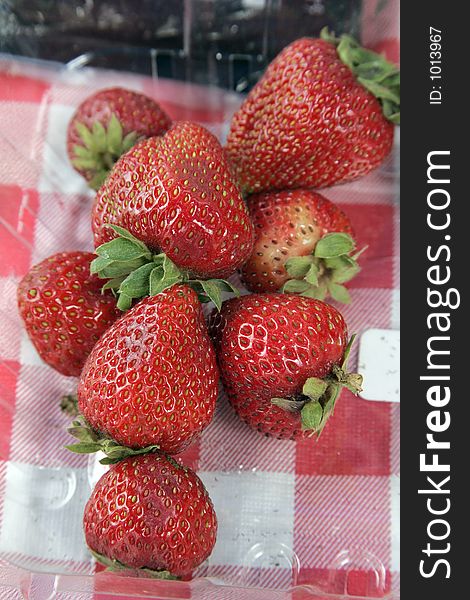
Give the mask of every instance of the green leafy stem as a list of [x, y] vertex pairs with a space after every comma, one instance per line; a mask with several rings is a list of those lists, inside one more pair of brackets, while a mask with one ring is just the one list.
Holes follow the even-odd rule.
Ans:
[[109, 558], [89, 548], [89, 550], [93, 557], [108, 570], [112, 572], [118, 572], [127, 570], [131, 570], [143, 575], [157, 579], [168, 580], [178, 580], [179, 578], [173, 575], [168, 570], [155, 570], [144, 567], [135, 569], [127, 566], [116, 559]]
[[351, 36], [344, 34], [338, 38], [325, 27], [321, 32], [321, 38], [335, 45], [340, 60], [351, 69], [360, 83], [377, 98], [381, 105], [385, 117], [394, 124], [400, 124], [400, 71], [394, 64], [388, 61], [380, 54], [364, 48]]
[[239, 295], [238, 289], [224, 279], [210, 279], [206, 280], [192, 279], [188, 274], [183, 272], [163, 253], [153, 254], [148, 247], [124, 228], [114, 225], [107, 225], [118, 235], [115, 239], [103, 244], [96, 249], [97, 258], [92, 261], [90, 268], [92, 274], [97, 274], [100, 278], [109, 280], [103, 285], [103, 291], [110, 288], [118, 297], [117, 307], [124, 311], [130, 308], [134, 300], [149, 296], [153, 296], [178, 283], [185, 283], [189, 285], [198, 293], [199, 299], [203, 302], [212, 301], [219, 311], [223, 300], [222, 292], [228, 292]]
[[101, 452], [106, 455], [99, 462], [105, 465], [114, 464], [127, 457], [151, 453], [159, 450], [159, 445], [151, 445], [143, 448], [135, 449], [126, 446], [122, 446], [113, 440], [101, 436], [91, 428], [84, 418], [80, 414], [71, 424], [67, 430], [69, 434], [79, 441], [64, 447], [70, 451], [79, 454], [87, 454]]
[[285, 267], [291, 279], [287, 280], [282, 289], [283, 292], [295, 293], [322, 300], [329, 294], [334, 300], [344, 303], [349, 303], [351, 299], [348, 290], [343, 284], [349, 281], [361, 270], [357, 260], [366, 247], [354, 254], [350, 255], [355, 248], [355, 242], [349, 234], [343, 233], [328, 233], [318, 241], [312, 254], [305, 256], [293, 257], [286, 261]]
[[319, 438], [328, 419], [332, 415], [342, 388], [345, 387], [355, 394], [361, 393], [363, 378], [359, 373], [347, 373], [347, 364], [351, 348], [357, 335], [352, 335], [344, 354], [342, 364], [333, 366], [331, 373], [325, 378], [311, 377], [306, 380], [303, 386], [302, 393], [299, 397], [287, 398], [272, 398], [271, 403], [289, 412], [300, 413], [303, 428]]
[[106, 128], [99, 120], [94, 122], [91, 129], [87, 128], [85, 124], [78, 122], [74, 125], [82, 144], [75, 144], [72, 149], [73, 154], [72, 163], [77, 169], [85, 170], [94, 174], [88, 184], [94, 189], [99, 189], [109, 172], [118, 158], [129, 150], [141, 139], [136, 132], [130, 132], [124, 136], [122, 125], [117, 117], [113, 112]]

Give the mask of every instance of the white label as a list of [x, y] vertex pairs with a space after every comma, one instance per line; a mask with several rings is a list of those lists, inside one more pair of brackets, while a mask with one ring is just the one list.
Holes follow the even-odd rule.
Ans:
[[363, 390], [360, 394], [361, 398], [373, 401], [400, 402], [400, 331], [396, 330], [376, 329], [369, 329], [363, 333], [360, 339], [358, 366], [358, 372], [362, 374], [364, 379]]

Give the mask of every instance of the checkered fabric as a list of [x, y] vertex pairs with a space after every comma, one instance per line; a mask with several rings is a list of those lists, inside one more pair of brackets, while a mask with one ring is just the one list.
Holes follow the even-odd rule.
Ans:
[[[174, 82], [154, 82], [143, 77], [88, 70], [73, 72], [0, 58], [0, 598], [17, 598], [23, 571], [75, 574], [81, 578], [61, 578], [56, 598], [88, 598], [101, 589], [113, 594], [117, 585], [108, 573], [97, 573], [85, 546], [81, 528], [81, 512], [99, 473], [95, 460], [68, 452], [62, 447], [70, 441], [65, 429], [69, 420], [59, 411], [59, 398], [76, 387], [75, 379], [63, 377], [42, 363], [23, 331], [16, 307], [16, 284], [31, 265], [60, 250], [91, 249], [90, 210], [93, 196], [65, 158], [65, 127], [76, 106], [95, 89], [118, 85], [140, 90], [155, 98], [174, 119], [195, 119], [222, 138], [239, 99], [227, 92]], [[179, 460], [198, 471], [213, 499], [219, 519], [218, 540], [213, 554], [195, 575], [210, 578], [197, 583], [151, 583], [172, 587], [167, 597], [159, 587], [156, 593], [166, 597], [282, 599], [313, 597], [299, 586], [311, 585], [320, 598], [325, 593], [384, 598], [398, 589], [399, 405], [361, 400], [344, 390], [335, 413], [320, 440], [281, 441], [264, 438], [239, 421], [221, 392], [214, 422]], [[397, 163], [393, 155], [380, 170], [357, 182], [325, 191], [327, 197], [339, 203], [353, 220], [359, 248], [367, 244], [360, 275], [351, 283], [353, 302], [342, 310], [352, 333], [372, 328], [399, 328]], [[119, 578], [121, 589], [139, 589], [134, 580]], [[50, 579], [36, 574], [37, 587], [44, 586], [46, 597]], [[357, 360], [357, 349], [350, 359], [352, 368]], [[229, 587], [212, 586], [207, 581], [224, 584]]]

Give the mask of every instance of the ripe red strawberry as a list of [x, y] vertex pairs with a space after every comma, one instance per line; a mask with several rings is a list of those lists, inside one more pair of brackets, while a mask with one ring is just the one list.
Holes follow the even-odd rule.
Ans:
[[180, 122], [173, 125], [165, 136], [142, 141], [118, 161], [103, 187], [99, 190], [93, 211], [93, 229], [96, 247], [115, 238], [117, 234], [108, 224], [120, 226], [142, 241], [150, 250], [165, 253], [179, 269], [202, 279], [225, 277], [234, 272], [250, 255], [253, 243], [253, 227], [240, 192], [231, 173], [222, 148], [214, 136], [201, 126], [190, 122]]
[[163, 451], [172, 454], [180, 452], [194, 440], [212, 419], [218, 388], [218, 372], [215, 353], [208, 335], [201, 306], [196, 294], [189, 286], [175, 285], [156, 296], [145, 298], [122, 316], [98, 341], [84, 366], [78, 386], [78, 407], [92, 431], [75, 423], [70, 432], [83, 442], [70, 447], [72, 451], [87, 452], [102, 450], [112, 458], [128, 455], [128, 449], [135, 450], [157, 446]]
[[227, 142], [227, 150], [243, 189], [248, 192], [307, 187], [319, 188], [356, 179], [380, 165], [391, 149], [393, 140], [393, 122], [399, 122], [399, 71], [381, 56], [362, 48], [348, 35], [337, 39], [327, 33], [322, 33], [323, 39], [302, 38], [287, 46], [274, 60], [234, 116]]
[[95, 275], [90, 275], [90, 262], [96, 257], [90, 253], [77, 251], [56, 254], [33, 266], [20, 282], [17, 291], [18, 307], [27, 332], [41, 358], [50, 366], [64, 375], [78, 376], [88, 356], [96, 342], [121, 313], [116, 307], [116, 300], [110, 292], [101, 293], [102, 281]]
[[269, 436], [291, 439], [314, 433], [320, 433], [334, 408], [341, 386], [346, 386], [357, 394], [362, 381], [362, 376], [345, 372], [346, 362], [350, 347], [347, 343], [347, 327], [341, 314], [333, 307], [318, 300], [289, 294], [252, 294], [224, 302], [221, 313], [214, 313], [210, 319], [210, 329], [215, 341], [221, 376], [229, 399], [237, 414], [251, 427]]
[[151, 453], [141, 456], [127, 458], [114, 465], [99, 480], [85, 508], [83, 521], [86, 542], [95, 557], [102, 563], [115, 569], [127, 567], [137, 569], [159, 571], [159, 577], [188, 575], [209, 556], [215, 544], [217, 531], [217, 519], [211, 500], [202, 482], [194, 472], [163, 455]]
[[348, 301], [348, 293], [342, 284], [352, 278], [359, 270], [357, 263], [349, 254], [354, 247], [353, 232], [350, 220], [337, 206], [318, 193], [310, 190], [291, 190], [278, 192], [266, 192], [249, 196], [248, 205], [255, 229], [255, 243], [252, 254], [241, 270], [242, 281], [249, 290], [255, 292], [272, 292], [280, 290], [301, 293], [308, 296], [323, 299], [328, 293], [337, 300]]
[[67, 153], [75, 168], [89, 183], [90, 187], [97, 189], [102, 183], [116, 160], [140, 139], [163, 134], [171, 126], [171, 120], [154, 100], [142, 94], [118, 87], [99, 91], [90, 96], [80, 105], [69, 123], [67, 134]]

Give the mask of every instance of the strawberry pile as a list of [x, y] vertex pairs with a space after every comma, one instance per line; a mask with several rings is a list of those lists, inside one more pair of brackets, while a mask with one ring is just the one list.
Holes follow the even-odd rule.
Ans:
[[[97, 484], [85, 508], [83, 523], [86, 542], [95, 559], [114, 570], [130, 568], [161, 577], [186, 577], [210, 555], [216, 541], [217, 519], [209, 494], [196, 474], [171, 458], [189, 446], [212, 421], [220, 381], [237, 415], [258, 432], [283, 440], [319, 435], [333, 412], [343, 386], [358, 394], [363, 378], [346, 370], [352, 340], [340, 311], [326, 300], [349, 302], [351, 296], [345, 285], [360, 271], [355, 236], [349, 217], [316, 189], [358, 178], [380, 165], [390, 151], [399, 114], [399, 73], [395, 67], [346, 36], [336, 38], [325, 31], [320, 39], [299, 39], [280, 53], [234, 115], [225, 149], [209, 131], [194, 122], [172, 122], [157, 103], [143, 95], [117, 88], [101, 91], [85, 100], [71, 120], [66, 137], [70, 162], [97, 191], [89, 217], [96, 252], [62, 252], [32, 267], [18, 286], [18, 308], [28, 335], [44, 362], [64, 375], [78, 377], [74, 413], [69, 432], [77, 440], [67, 448], [78, 453], [100, 452], [109, 469]], [[243, 296], [226, 278], [237, 272], [249, 294]], [[207, 301], [215, 304], [206, 321], [202, 305]]]

